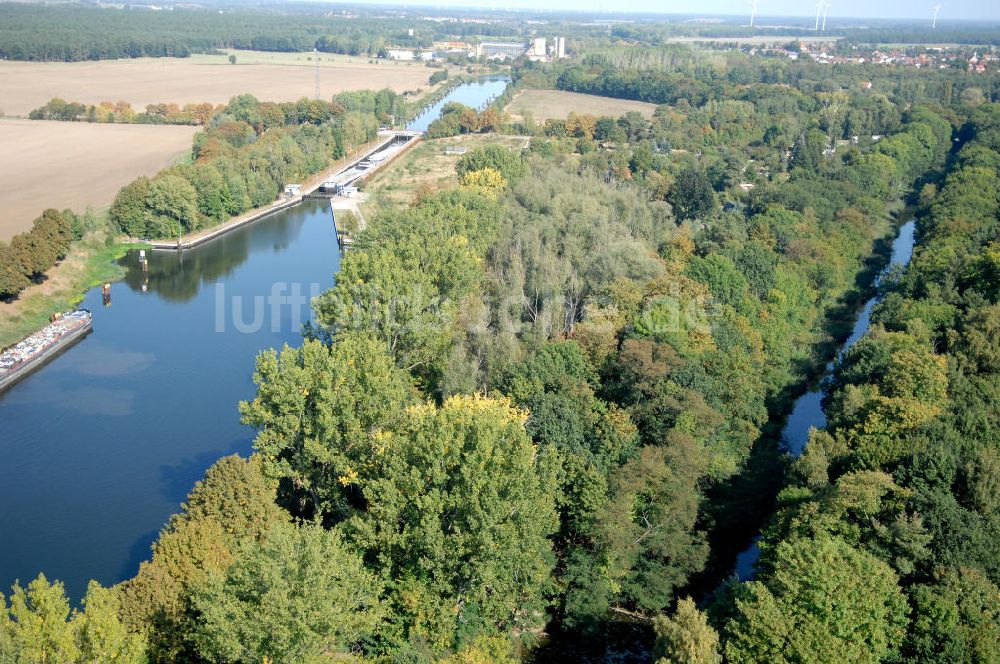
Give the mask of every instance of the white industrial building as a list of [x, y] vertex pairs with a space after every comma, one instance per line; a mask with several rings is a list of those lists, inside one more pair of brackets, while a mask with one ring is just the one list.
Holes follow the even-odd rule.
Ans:
[[404, 61], [415, 61], [413, 60], [430, 61], [436, 59], [436, 55], [434, 51], [430, 50], [396, 49], [387, 49], [388, 59]]
[[556, 37], [552, 39], [550, 44], [548, 39], [544, 37], [537, 37], [532, 40], [531, 44], [526, 53], [526, 57], [530, 60], [535, 61], [549, 61], [565, 57], [565, 37]]
[[518, 58], [525, 54], [528, 49], [523, 43], [501, 42], [482, 42], [477, 47], [476, 53], [478, 57], [484, 57], [488, 59], [504, 60], [509, 59], [513, 60]]

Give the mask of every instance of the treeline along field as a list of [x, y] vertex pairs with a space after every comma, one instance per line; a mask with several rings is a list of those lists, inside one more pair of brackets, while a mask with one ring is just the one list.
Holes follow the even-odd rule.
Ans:
[[223, 11], [207, 9], [174, 7], [169, 11], [88, 7], [76, 5], [46, 6], [3, 2], [0, 6], [0, 58], [13, 60], [72, 61], [149, 57], [187, 58], [194, 53], [211, 53], [228, 48], [285, 52], [307, 52], [315, 48], [322, 52], [372, 57], [384, 52], [385, 46], [428, 47], [436, 39], [446, 39], [450, 36], [506, 36], [520, 33], [523, 28], [518, 23], [505, 21], [473, 24], [456, 21], [428, 22], [397, 18], [354, 16], [350, 19], [304, 8], [227, 9]]
[[[247, 93], [275, 102], [286, 102], [314, 96], [315, 77], [310, 54], [297, 59], [246, 63], [230, 64], [225, 56], [199, 56], [181, 60], [148, 58], [107, 62], [46, 63], [0, 61], [0, 108], [8, 115], [25, 116], [56, 98], [89, 106], [100, 106], [105, 101], [117, 106], [126, 101], [138, 112], [144, 112], [148, 105], [169, 104], [223, 104], [234, 96]], [[351, 62], [339, 56], [321, 56], [320, 73], [321, 96], [328, 99], [334, 94], [354, 90], [390, 88], [399, 93], [427, 88], [429, 78], [434, 70], [418, 64]]]
[[[107, 216], [113, 233], [133, 238], [161, 238], [201, 229], [274, 201], [286, 183], [312, 175], [345, 154], [345, 150], [375, 138], [379, 126], [405, 114], [405, 100], [391, 90], [342, 93], [335, 102], [302, 99], [298, 102], [262, 103], [249, 94], [233, 98], [229, 104], [205, 117], [209, 125], [194, 137], [191, 163], [180, 164], [144, 175], [116, 191]], [[0, 297], [9, 301], [34, 282], [43, 280], [47, 271], [68, 253], [70, 239], [80, 239], [94, 222], [92, 213], [79, 217], [70, 211], [47, 210], [27, 232], [14, 236], [9, 245], [0, 242], [3, 262], [0, 278]], [[11, 196], [26, 196], [19, 206], [11, 206], [12, 229], [26, 225], [15, 213], [30, 215], [40, 200], [65, 201], [79, 206], [106, 201], [93, 191], [105, 191], [109, 200], [117, 184], [108, 189], [108, 182], [89, 182], [75, 173], [86, 162], [62, 161], [72, 169], [61, 175], [67, 181], [51, 195], [52, 173], [25, 169], [26, 162], [50, 154], [35, 145], [22, 160], [8, 162], [8, 181], [24, 185], [11, 191]], [[9, 147], [23, 146], [25, 135], [60, 140], [81, 130], [86, 136], [127, 135], [135, 130], [177, 135], [179, 128], [93, 127], [62, 123], [4, 122], [0, 126], [13, 132]], [[134, 160], [135, 153], [118, 144], [110, 143], [121, 160]], [[92, 158], [91, 146], [77, 141], [73, 146]], [[82, 181], [86, 191], [73, 193]], [[68, 195], [88, 198], [67, 200]]]

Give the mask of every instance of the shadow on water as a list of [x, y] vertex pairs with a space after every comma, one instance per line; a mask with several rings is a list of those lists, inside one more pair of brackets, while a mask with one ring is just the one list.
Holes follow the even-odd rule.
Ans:
[[299, 239], [306, 218], [300, 215], [275, 214], [264, 223], [249, 225], [232, 231], [196, 248], [180, 252], [157, 251], [154, 259], [146, 252], [150, 259], [145, 270], [141, 267], [139, 251], [131, 251], [118, 262], [127, 269], [124, 281], [134, 292], [156, 292], [166, 300], [174, 302], [187, 302], [195, 297], [203, 285], [217, 282], [230, 275], [248, 260], [251, 252], [251, 238], [254, 247], [268, 246], [274, 254], [285, 251]]
[[158, 537], [160, 531], [158, 529], [149, 532], [136, 539], [134, 543], [130, 546], [127, 561], [118, 573], [118, 578], [125, 579], [131, 578], [137, 573], [140, 563], [150, 559], [152, 554], [152, 546]]
[[[159, 472], [161, 477], [160, 494], [171, 503], [177, 503], [177, 512], [196, 482], [204, 476], [205, 470], [221, 458], [234, 454], [247, 455], [249, 446], [247, 440], [241, 438], [233, 441], [230, 445], [220, 449], [203, 452], [183, 460], [179, 463], [160, 465]], [[149, 532], [136, 539], [129, 549], [126, 561], [119, 573], [118, 578], [126, 579], [135, 575], [141, 562], [150, 560], [152, 552], [152, 546], [159, 536], [160, 528]]]
[[250, 442], [245, 438], [237, 438], [226, 447], [202, 452], [196, 455], [186, 458], [175, 464], [167, 464], [159, 466], [159, 473], [161, 478], [160, 487], [160, 494], [166, 499], [177, 504], [178, 508], [184, 501], [196, 482], [202, 479], [206, 469], [223, 457], [235, 454], [246, 456], [250, 450]]

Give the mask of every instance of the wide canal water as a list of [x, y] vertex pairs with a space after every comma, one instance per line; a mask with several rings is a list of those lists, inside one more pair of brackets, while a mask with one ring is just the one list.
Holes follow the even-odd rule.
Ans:
[[[826, 424], [826, 417], [822, 407], [822, 401], [825, 395], [825, 385], [835, 366], [832, 361], [826, 368], [824, 378], [818, 386], [799, 397], [794, 404], [782, 435], [784, 445], [792, 458], [801, 455], [808, 440], [810, 428], [823, 428]], [[892, 245], [890, 262], [883, 274], [895, 265], [907, 266], [911, 258], [915, 240], [915, 221], [911, 220], [902, 225]], [[837, 355], [841, 355], [863, 337], [870, 327], [872, 310], [879, 300], [877, 296], [868, 300], [861, 310], [849, 336], [845, 341]], [[753, 579], [755, 566], [760, 554], [757, 544], [758, 536], [748, 548], [738, 555], [734, 574], [742, 581]], [[876, 284], [882, 279], [879, 275]]]
[[[91, 577], [108, 586], [134, 575], [160, 529], [207, 467], [226, 454], [249, 454], [254, 433], [238, 421], [237, 402], [254, 397], [252, 374], [255, 357], [262, 349], [301, 344], [301, 324], [310, 319], [309, 298], [332, 286], [340, 261], [328, 203], [308, 200], [303, 205], [276, 214], [183, 253], [151, 252], [145, 272], [135, 251], [126, 258], [127, 278], [112, 285], [110, 306], [103, 306], [100, 288], [89, 291], [81, 305], [94, 313], [92, 334], [0, 396], [0, 593], [7, 594], [15, 579], [25, 584], [39, 573], [64, 582], [72, 599], [80, 599]], [[458, 87], [408, 127], [422, 131], [449, 100], [478, 108], [504, 90], [507, 78], [496, 78]]]

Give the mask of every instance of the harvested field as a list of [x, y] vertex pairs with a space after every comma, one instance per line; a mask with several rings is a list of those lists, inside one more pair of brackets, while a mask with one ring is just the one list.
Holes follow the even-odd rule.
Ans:
[[525, 112], [529, 112], [538, 123], [550, 119], [564, 119], [571, 113], [618, 117], [630, 111], [636, 111], [647, 117], [652, 117], [657, 105], [649, 103], [555, 90], [525, 90], [517, 95], [505, 110], [513, 116], [521, 117]]
[[[71, 63], [0, 61], [0, 109], [8, 115], [25, 116], [54, 97], [87, 104], [97, 104], [103, 101], [128, 101], [139, 112], [151, 103], [225, 103], [234, 95], [250, 93], [266, 101], [291, 101], [315, 95], [315, 71], [311, 53], [266, 53], [234, 51], [238, 64], [229, 64], [227, 56], [196, 55], [189, 58], [146, 58], [127, 60], [76, 62]], [[428, 79], [435, 70], [422, 63], [379, 62], [373, 65], [365, 58], [320, 54], [320, 89], [323, 99], [346, 90], [391, 88], [398, 92], [428, 87]]]
[[195, 127], [72, 123], [0, 119], [0, 145], [4, 145], [4, 158], [0, 163], [0, 182], [4, 183], [0, 195], [0, 240], [8, 240], [17, 233], [29, 229], [32, 221], [46, 208], [70, 208], [80, 213], [89, 205], [98, 208], [109, 205], [120, 188], [140, 175], [151, 175], [172, 163], [177, 157], [190, 149]]
[[523, 137], [485, 134], [481, 135], [468, 135], [422, 142], [377, 173], [362, 186], [367, 195], [361, 209], [366, 217], [373, 215], [381, 208], [408, 205], [422, 192], [433, 192], [458, 185], [455, 166], [461, 156], [456, 154], [445, 154], [445, 148], [463, 147], [470, 150], [490, 144], [499, 144], [512, 149], [520, 149], [526, 147], [528, 139]]

